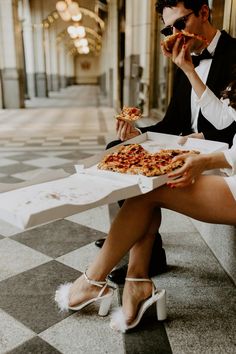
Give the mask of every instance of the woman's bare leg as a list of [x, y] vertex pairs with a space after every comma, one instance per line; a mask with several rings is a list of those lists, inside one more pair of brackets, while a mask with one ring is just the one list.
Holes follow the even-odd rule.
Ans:
[[172, 189], [166, 186], [156, 189], [149, 193], [143, 196], [143, 206], [148, 208], [152, 205], [161, 207], [176, 211], [201, 221], [210, 223], [223, 224], [236, 225], [236, 202], [227, 184], [223, 178], [219, 176], [215, 176], [203, 175], [198, 178], [194, 184], [184, 188], [176, 188]]
[[[99, 252], [98, 255], [94, 261], [89, 267], [86, 273], [90, 279], [97, 280], [104, 280], [113, 268], [138, 240], [141, 242], [142, 237], [146, 237], [147, 231], [152, 220], [153, 211], [152, 207], [143, 210], [142, 203], [133, 204], [132, 209], [130, 209], [128, 201], [126, 201], [120, 210], [112, 225], [107, 238], [102, 248]], [[98, 292], [98, 288], [90, 285], [85, 281], [84, 277], [79, 277], [74, 283], [70, 291], [70, 298], [69, 305], [73, 306], [91, 298], [96, 296]], [[150, 257], [150, 252], [153, 242], [153, 238], [147, 237], [147, 241], [145, 241], [147, 249], [144, 253], [146, 253], [143, 267], [148, 268], [149, 260], [146, 260], [146, 257]], [[150, 241], [152, 243], [147, 247], [147, 246]], [[155, 231], [156, 233], [157, 228], [156, 226]]]
[[[157, 189], [143, 196], [130, 199], [128, 202], [131, 210], [134, 204], [142, 203], [142, 208], [160, 206], [174, 210], [207, 222], [236, 224], [236, 202], [232, 196], [226, 183], [222, 178], [212, 176], [201, 177], [196, 183], [187, 188], [180, 189], [172, 189], [166, 186]], [[138, 283], [126, 282], [124, 288], [122, 305], [127, 324], [131, 323], [136, 316], [139, 303], [151, 294], [151, 290], [150, 283]], [[130, 261], [128, 275], [130, 277], [138, 276], [143, 277], [147, 276], [147, 265], [141, 256], [145, 253], [145, 247], [148, 247], [148, 235], [135, 244], [130, 251]], [[156, 219], [151, 225], [149, 229], [149, 234], [154, 230], [156, 231], [161, 220], [160, 216], [157, 215]], [[141, 250], [139, 246], [143, 246], [144, 250]], [[149, 259], [147, 254], [146, 260]], [[149, 245], [152, 244], [150, 240]]]
[[[149, 269], [150, 261], [154, 240], [156, 236], [156, 233], [160, 226], [161, 220], [161, 212], [160, 208], [156, 208], [154, 212], [152, 217], [152, 221], [146, 234], [142, 239], [136, 242], [130, 251], [128, 269], [127, 273], [127, 277], [132, 278], [149, 278]], [[136, 316], [138, 307], [140, 303], [151, 295], [152, 291], [152, 284], [149, 282], [144, 282], [140, 283], [127, 281], [125, 283], [122, 300], [122, 305], [126, 320], [127, 324], [132, 323]]]
[[[103, 247], [97, 257], [88, 270], [88, 276], [95, 280], [103, 280], [112, 269], [135, 243], [143, 238], [147, 233], [151, 224], [153, 212], [156, 207], [163, 207], [176, 211], [205, 222], [229, 224], [236, 225], [236, 203], [224, 179], [218, 176], [201, 176], [194, 184], [188, 187], [172, 189], [166, 186], [154, 190], [144, 195], [127, 200], [113, 223], [107, 239]], [[74, 284], [71, 290], [70, 299], [70, 305], [74, 305], [82, 301], [82, 297], [87, 295], [85, 290], [80, 293], [82, 285], [86, 285], [83, 278], [79, 278]]]

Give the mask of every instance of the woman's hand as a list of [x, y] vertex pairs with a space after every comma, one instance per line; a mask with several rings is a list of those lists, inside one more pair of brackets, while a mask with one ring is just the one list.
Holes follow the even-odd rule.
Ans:
[[172, 60], [179, 68], [183, 70], [183, 72], [187, 75], [195, 70], [192, 60], [190, 52], [190, 49], [193, 43], [193, 40], [189, 40], [186, 44], [181, 45], [181, 39], [177, 39], [172, 51]]
[[171, 58], [174, 63], [183, 70], [186, 75], [194, 71], [194, 67], [191, 56], [190, 51], [190, 49], [192, 45], [194, 40], [193, 39], [189, 40], [186, 44], [183, 44], [183, 39], [181, 36], [179, 39], [178, 37], [174, 45], [171, 53], [166, 50], [163, 44], [161, 44], [161, 48], [163, 53], [165, 57]]
[[187, 142], [188, 138], [202, 139], [206, 139], [205, 138], [203, 133], [193, 133], [185, 136], [183, 136], [179, 139], [178, 144], [183, 145]]
[[172, 160], [173, 162], [177, 161], [184, 160], [184, 165], [176, 170], [168, 174], [168, 178], [173, 179], [173, 180], [167, 182], [167, 186], [168, 185], [173, 188], [176, 187], [185, 187], [195, 183], [195, 181], [199, 176], [206, 168], [206, 162], [205, 155], [185, 154], [176, 157]]
[[133, 138], [139, 135], [140, 135], [140, 133], [131, 122], [126, 122], [118, 119], [116, 124], [117, 138], [123, 141]]

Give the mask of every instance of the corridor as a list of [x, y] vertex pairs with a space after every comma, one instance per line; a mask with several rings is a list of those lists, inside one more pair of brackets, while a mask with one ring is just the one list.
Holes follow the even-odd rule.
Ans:
[[[235, 286], [189, 219], [172, 212], [164, 212], [161, 232], [167, 256], [168, 272], [153, 278], [156, 285], [167, 290], [168, 298], [168, 318], [163, 324], [156, 321], [155, 308], [150, 309], [137, 328], [124, 335], [114, 332], [109, 326], [109, 317], [98, 318], [95, 307], [89, 307], [78, 313], [59, 313], [53, 301], [55, 290], [60, 283], [72, 281], [82, 273], [98, 251], [94, 243], [96, 239], [105, 237], [109, 229], [110, 221], [117, 211], [117, 205], [107, 205], [38, 227], [23, 232], [0, 220], [0, 354], [7, 353], [15, 354], [38, 353], [51, 354], [55, 353], [72, 354], [139, 354], [234, 354], [236, 350], [235, 334], [236, 330], [235, 315]], [[107, 142], [114, 138], [114, 109], [109, 107], [97, 86], [85, 86], [72, 86], [52, 94], [47, 98], [35, 98], [27, 102], [27, 109], [1, 110], [0, 115], [0, 188], [6, 184], [32, 180], [42, 173], [51, 173], [60, 168], [74, 174], [74, 164], [79, 160], [103, 150]], [[112, 304], [113, 310], [120, 302], [122, 288], [118, 288]]]

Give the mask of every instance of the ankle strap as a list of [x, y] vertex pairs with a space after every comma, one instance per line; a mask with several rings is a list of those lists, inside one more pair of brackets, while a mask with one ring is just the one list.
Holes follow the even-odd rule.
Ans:
[[147, 278], [132, 278], [126, 277], [125, 280], [127, 281], [142, 282], [151, 282], [152, 284], [152, 280], [151, 280]]
[[107, 284], [107, 282], [105, 281], [96, 281], [88, 278], [87, 273], [86, 275], [86, 270], [83, 274], [86, 280], [89, 284], [97, 286], [102, 288], [103, 286]]

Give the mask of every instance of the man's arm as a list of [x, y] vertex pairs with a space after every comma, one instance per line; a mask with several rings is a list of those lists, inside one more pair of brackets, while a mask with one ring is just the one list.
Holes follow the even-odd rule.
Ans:
[[165, 114], [163, 120], [152, 126], [145, 127], [139, 129], [144, 133], [148, 131], [176, 135], [184, 134], [189, 134], [192, 132], [191, 125], [191, 113], [190, 102], [191, 86], [188, 80], [181, 70], [177, 68], [174, 78], [173, 92], [172, 97]]

